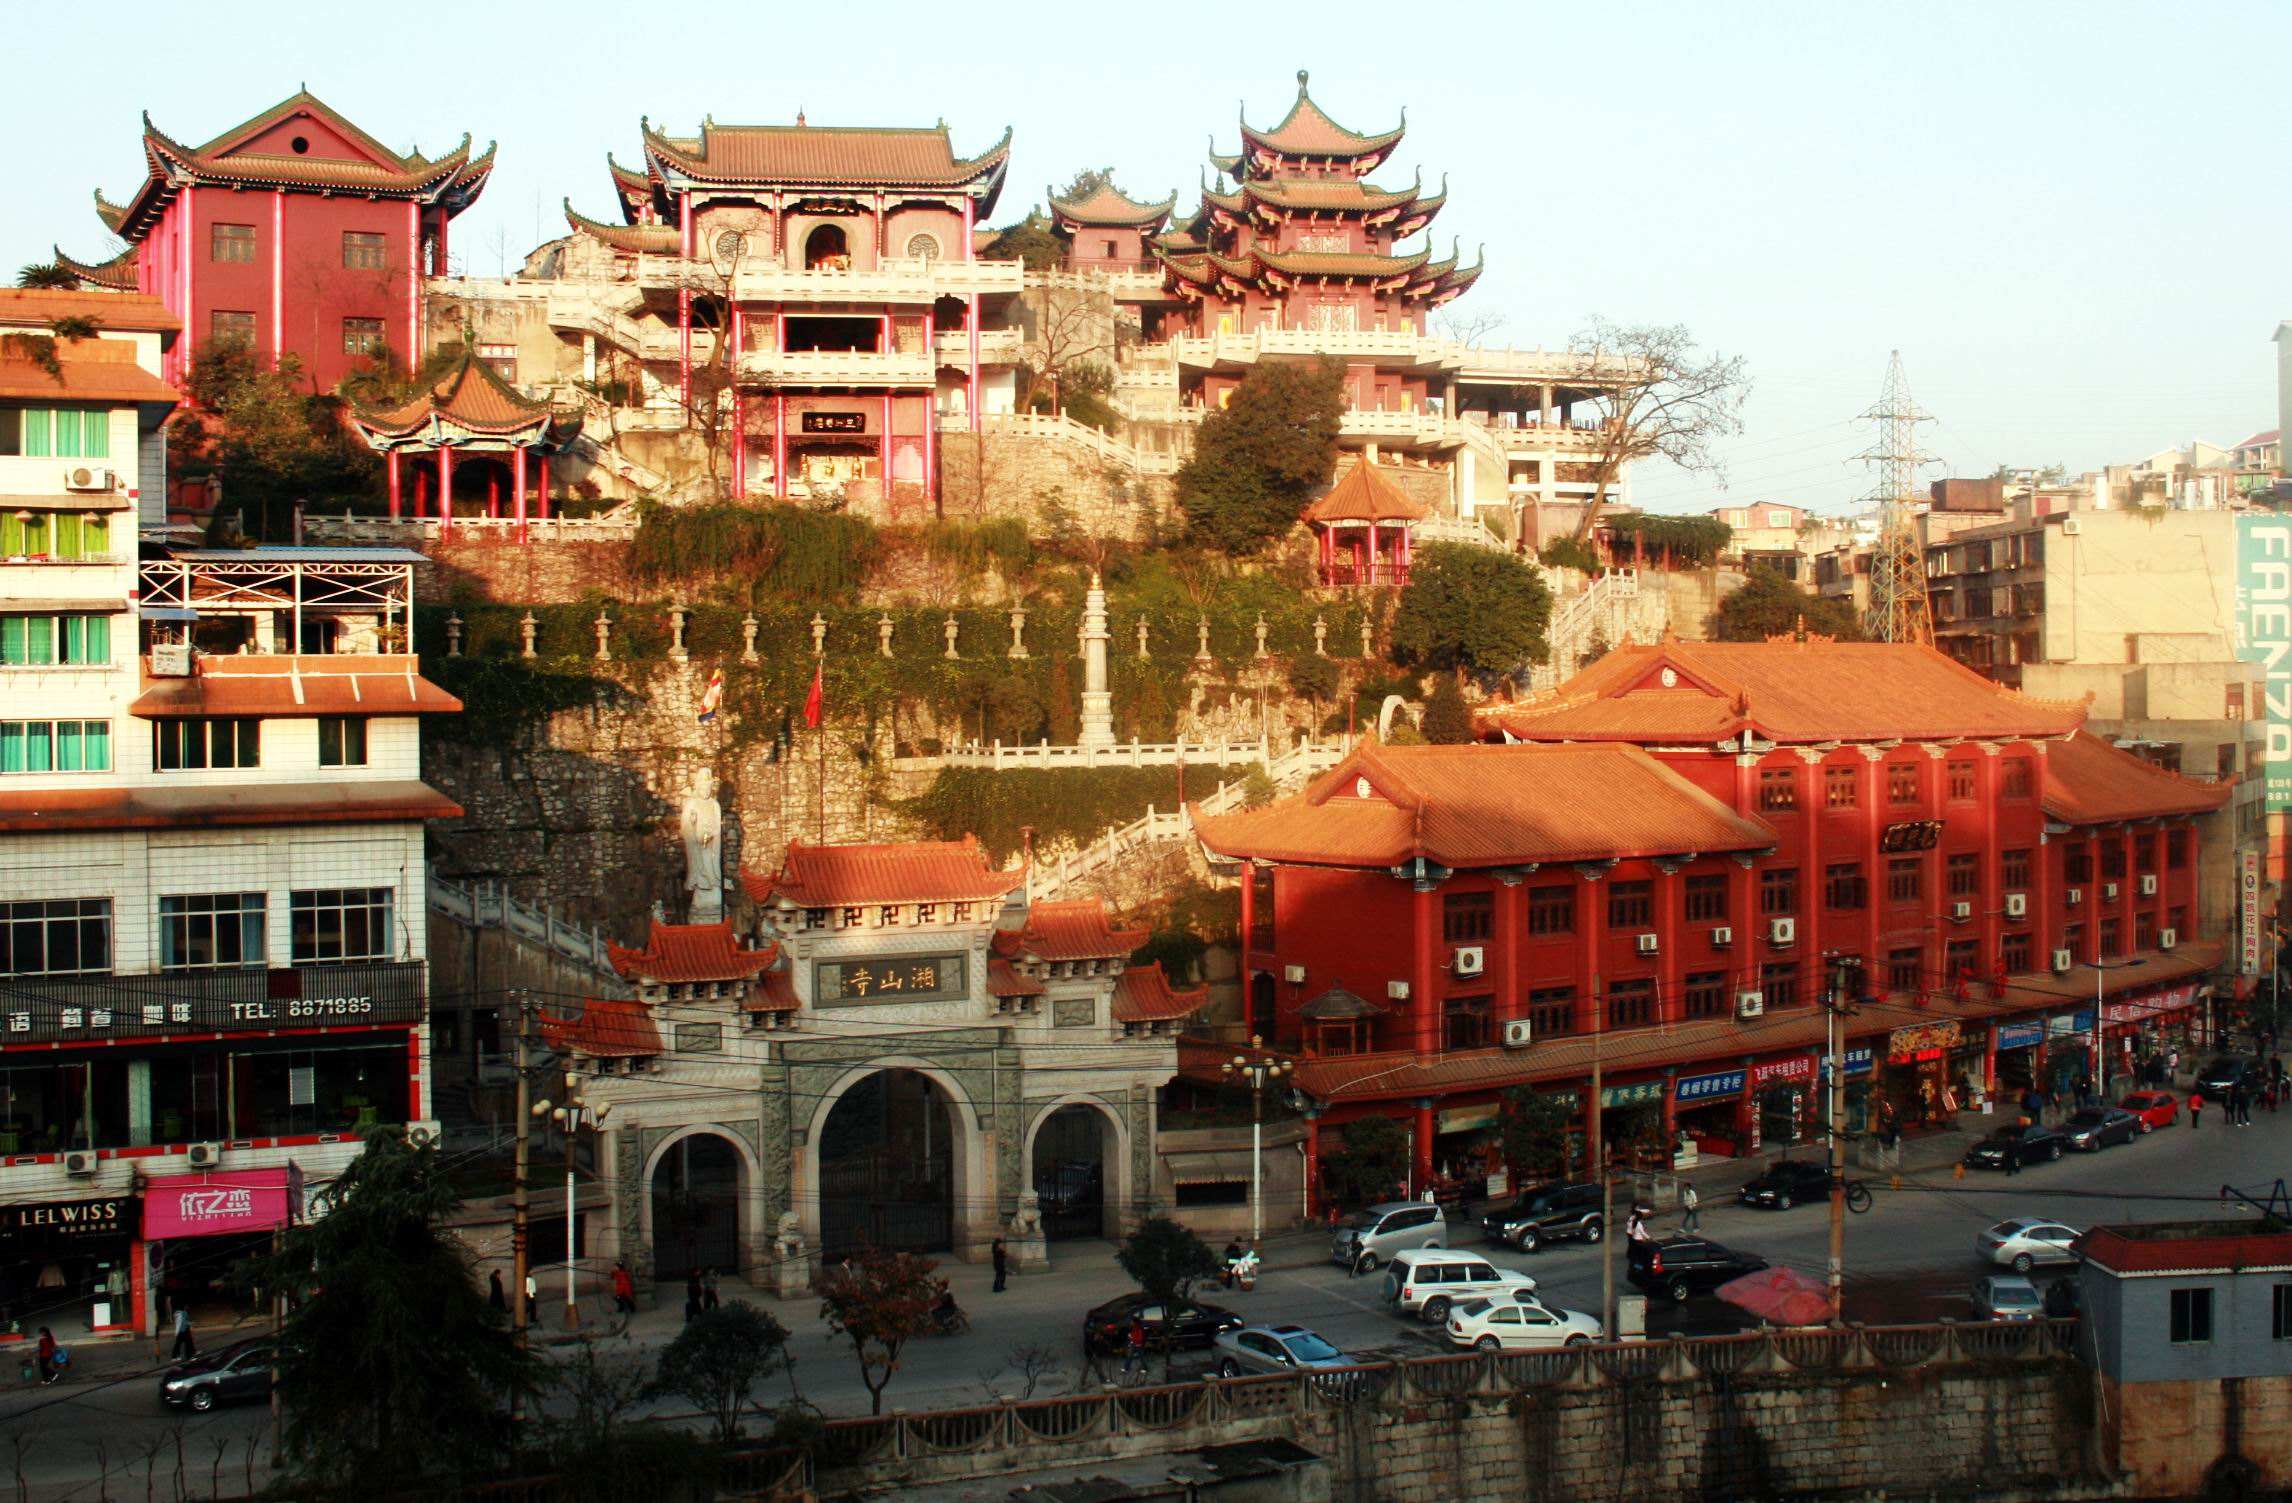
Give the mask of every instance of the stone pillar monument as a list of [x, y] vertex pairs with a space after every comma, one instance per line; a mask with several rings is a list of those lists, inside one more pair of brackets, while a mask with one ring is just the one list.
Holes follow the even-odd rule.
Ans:
[[1099, 575], [1094, 571], [1085, 599], [1080, 631], [1085, 680], [1080, 699], [1079, 744], [1086, 749], [1111, 749], [1115, 744], [1108, 677], [1110, 630], [1104, 589]]

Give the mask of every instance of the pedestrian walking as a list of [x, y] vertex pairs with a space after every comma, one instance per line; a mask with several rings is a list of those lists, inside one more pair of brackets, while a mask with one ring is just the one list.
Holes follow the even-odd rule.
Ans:
[[688, 1323], [697, 1318], [703, 1311], [703, 1289], [698, 1269], [688, 1273], [685, 1297], [684, 1319]]
[[1692, 1183], [1682, 1182], [1680, 1189], [1680, 1202], [1682, 1209], [1681, 1231], [1686, 1234], [1695, 1234], [1699, 1229], [1699, 1198]]
[[173, 1330], [174, 1340], [170, 1360], [179, 1361], [189, 1360], [197, 1356], [187, 1306], [177, 1302], [173, 1314]]
[[529, 1270], [524, 1282], [524, 1296], [527, 1324], [530, 1326], [538, 1323], [538, 1285], [537, 1276]]
[[2166, 1083], [2171, 1083], [2176, 1080], [2180, 1065], [2180, 1050], [2175, 1047], [2168, 1051], [2165, 1064], [2166, 1074]]
[[993, 1241], [991, 1252], [993, 1275], [992, 1292], [1005, 1292], [1007, 1287], [1008, 1267], [1008, 1253], [1004, 1242], [1000, 1237]]
[[1123, 1381], [1130, 1381], [1134, 1368], [1142, 1377], [1145, 1372], [1147, 1337], [1146, 1327], [1141, 1315], [1134, 1311], [1125, 1334], [1124, 1353], [1121, 1374]]
[[1628, 1216], [1626, 1229], [1627, 1239], [1633, 1242], [1647, 1242], [1652, 1240], [1645, 1224], [1645, 1208], [1635, 1203]]
[[713, 1311], [719, 1308], [719, 1271], [712, 1266], [703, 1273], [703, 1308], [707, 1311]]
[[616, 1261], [612, 1274], [611, 1284], [616, 1314], [634, 1314], [634, 1301], [633, 1278], [623, 1262]]
[[490, 1272], [488, 1303], [493, 1310], [506, 1318], [509, 1312], [501, 1270], [497, 1268]]
[[2201, 1117], [2204, 1105], [2204, 1099], [2201, 1094], [2192, 1092], [2188, 1098], [2191, 1131], [2201, 1128]]
[[51, 1384], [61, 1377], [60, 1348], [49, 1328], [43, 1326], [39, 1330], [36, 1352], [36, 1362], [40, 1380], [44, 1384]]

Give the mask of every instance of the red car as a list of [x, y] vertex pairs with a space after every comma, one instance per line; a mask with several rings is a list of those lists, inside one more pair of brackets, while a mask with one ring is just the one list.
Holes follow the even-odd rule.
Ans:
[[2173, 1093], [2162, 1091], [2142, 1091], [2127, 1095], [2119, 1105], [2140, 1120], [2143, 1132], [2175, 1125], [2179, 1112], [2179, 1101]]

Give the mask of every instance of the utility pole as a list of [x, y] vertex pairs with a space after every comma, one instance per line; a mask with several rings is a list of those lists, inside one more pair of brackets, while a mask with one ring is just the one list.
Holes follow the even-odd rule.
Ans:
[[577, 1297], [577, 1268], [575, 1234], [577, 1219], [576, 1143], [585, 1115], [589, 1126], [598, 1128], [611, 1111], [611, 1102], [591, 1107], [581, 1089], [581, 1077], [569, 1070], [563, 1077], [566, 1096], [562, 1103], [552, 1103], [547, 1097], [533, 1102], [528, 1112], [532, 1119], [554, 1119], [563, 1134], [565, 1153], [565, 1212], [566, 1240], [564, 1329], [577, 1332], [580, 1325]]
[[1842, 956], [1834, 958], [1824, 999], [1826, 1040], [1823, 1068], [1827, 1103], [1829, 1190], [1827, 1285], [1833, 1325], [1843, 1323], [1843, 1276], [1846, 1203], [1843, 1119], [1843, 1060], [1840, 1048], [1839, 1019], [1849, 1011], [1845, 1000], [1850, 988], [1854, 957]]
[[1262, 1242], [1262, 1126], [1264, 1092], [1268, 1085], [1277, 1082], [1293, 1068], [1288, 1060], [1263, 1053], [1263, 1038], [1253, 1035], [1250, 1042], [1251, 1054], [1237, 1054], [1222, 1065], [1222, 1072], [1227, 1078], [1245, 1081], [1251, 1089], [1253, 1106], [1251, 1203], [1253, 1252]]
[[1880, 533], [1871, 558], [1870, 593], [1864, 628], [1873, 641], [1932, 644], [1933, 634], [1924, 559], [1913, 521], [1918, 469], [1934, 460], [1916, 448], [1916, 425], [1933, 419], [1917, 407], [1910, 394], [1898, 351], [1893, 351], [1880, 401], [1860, 416], [1879, 425], [1879, 443], [1857, 457], [1878, 467], [1879, 483], [1873, 497], [1880, 506]]
[[1612, 1177], [1607, 1168], [1604, 1146], [1602, 1045], [1605, 1019], [1594, 1029], [1588, 1145], [1589, 1168], [1597, 1175], [1601, 1190], [1601, 1323], [1603, 1340], [1616, 1339]]
[[[514, 1341], [521, 1354], [528, 1349], [528, 1316], [526, 1290], [529, 1270], [530, 1212], [528, 1193], [531, 1122], [529, 1038], [531, 1014], [530, 992], [522, 988], [516, 990], [517, 1024], [514, 1055], [516, 1096], [512, 1250], [513, 1254], [512, 1324]], [[522, 1418], [522, 1392], [512, 1390], [512, 1423]]]

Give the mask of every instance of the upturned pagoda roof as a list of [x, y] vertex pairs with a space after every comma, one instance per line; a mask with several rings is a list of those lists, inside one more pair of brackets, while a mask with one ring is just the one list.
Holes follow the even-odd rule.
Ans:
[[1012, 134], [1008, 126], [997, 144], [975, 157], [958, 157], [944, 121], [932, 127], [811, 127], [800, 120], [794, 125], [724, 125], [705, 119], [698, 135], [678, 137], [655, 130], [647, 119], [639, 122], [649, 167], [666, 183], [672, 177], [696, 183], [763, 187], [869, 189], [912, 188], [960, 191], [980, 201], [982, 212], [990, 211], [1006, 174]]
[[1381, 133], [1363, 135], [1339, 124], [1310, 97], [1308, 72], [1302, 69], [1297, 73], [1298, 91], [1290, 110], [1278, 124], [1268, 129], [1253, 128], [1246, 119], [1246, 105], [1239, 121], [1244, 151], [1233, 158], [1216, 158], [1222, 170], [1250, 174], [1256, 157], [1267, 156], [1279, 159], [1328, 159], [1344, 161], [1358, 172], [1367, 172], [1383, 161], [1404, 136], [1406, 127], [1405, 108], [1396, 127]]
[[140, 252], [132, 248], [107, 261], [96, 263], [81, 262], [63, 252], [60, 247], [53, 247], [54, 265], [74, 276], [82, 283], [113, 291], [132, 292], [138, 290], [138, 264]]
[[[306, 90], [300, 91], [198, 146], [189, 145], [159, 130], [145, 113], [143, 137], [148, 177], [124, 207], [96, 197], [97, 212], [109, 231], [137, 242], [178, 190], [185, 186], [216, 186], [344, 193], [442, 203], [454, 214], [475, 201], [493, 167], [495, 144], [474, 156], [467, 133], [453, 150], [434, 158], [417, 151], [395, 152]], [[308, 118], [341, 139], [355, 155], [346, 157], [252, 149], [266, 134], [298, 117]]]
[[387, 448], [409, 440], [470, 436], [512, 440], [520, 446], [553, 447], [569, 439], [579, 421], [517, 391], [467, 348], [460, 363], [432, 387], [408, 401], [392, 407], [354, 407], [351, 420], [374, 447]]
[[1380, 473], [1375, 465], [1359, 462], [1305, 510], [1304, 518], [1308, 523], [1323, 526], [1346, 523], [1403, 524], [1428, 517], [1431, 509], [1403, 493]]
[[729, 920], [695, 924], [669, 924], [654, 919], [642, 949], [608, 944], [608, 955], [617, 973], [628, 980], [662, 984], [750, 981], [776, 964], [779, 948], [769, 943], [756, 950], [739, 945]]
[[997, 953], [1008, 956], [1022, 956], [1047, 963], [1126, 958], [1147, 940], [1147, 930], [1114, 929], [1099, 898], [1036, 902], [1030, 905], [1024, 925], [1019, 930], [998, 932], [993, 943]]
[[1117, 1023], [1174, 1022], [1191, 1016], [1209, 1003], [1207, 986], [1187, 991], [1177, 991], [1171, 984], [1160, 962], [1128, 968], [1116, 981], [1111, 1003], [1111, 1015]]
[[616, 225], [594, 220], [578, 213], [567, 198], [563, 207], [566, 220], [575, 232], [589, 236], [617, 250], [634, 253], [674, 254], [681, 248], [682, 234], [675, 225], [640, 223]]
[[756, 903], [778, 902], [796, 907], [827, 907], [950, 901], [998, 901], [1025, 886], [1026, 868], [996, 869], [973, 835], [958, 841], [813, 845], [791, 840], [779, 871], [769, 876], [744, 868], [740, 874], [745, 890]]
[[594, 1058], [634, 1058], [656, 1056], [665, 1052], [661, 1035], [649, 1007], [640, 1001], [601, 998], [588, 1000], [577, 1017], [541, 1012], [538, 1017], [544, 1039], [551, 1047], [563, 1053]]
[[1132, 199], [1108, 181], [1079, 198], [1068, 198], [1046, 188], [1046, 197], [1053, 214], [1073, 226], [1158, 229], [1166, 222], [1177, 200], [1175, 191], [1156, 204]]

